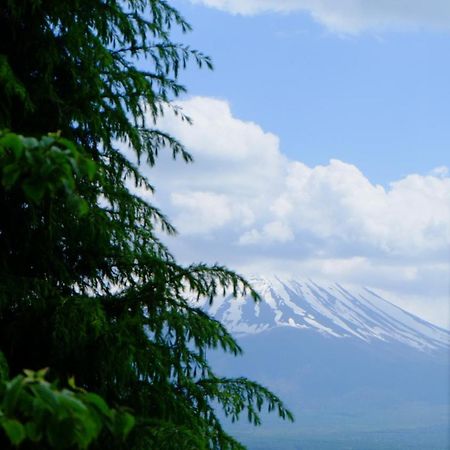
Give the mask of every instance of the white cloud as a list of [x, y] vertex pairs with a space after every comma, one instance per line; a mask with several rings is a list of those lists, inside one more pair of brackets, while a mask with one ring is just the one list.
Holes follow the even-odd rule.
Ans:
[[331, 160], [328, 164], [310, 167], [298, 161], [289, 160], [280, 151], [278, 138], [255, 124], [234, 118], [226, 101], [198, 97], [179, 103], [195, 124], [190, 126], [168, 115], [160, 125], [183, 141], [193, 154], [196, 162], [186, 167], [164, 158], [149, 176], [157, 189], [157, 199], [175, 223], [181, 234], [172, 244], [188, 260], [220, 261], [244, 271], [298, 275], [366, 285], [391, 292], [395, 298], [422, 298], [423, 304], [414, 299], [413, 310], [422, 312], [437, 298], [427, 318], [445, 317], [445, 302], [448, 286], [450, 235], [450, 180], [443, 167], [427, 175], [412, 174], [385, 187], [373, 184], [356, 166], [337, 160]]
[[239, 243], [244, 245], [261, 244], [285, 243], [294, 239], [294, 235], [289, 226], [279, 221], [274, 221], [263, 225], [261, 232], [253, 228], [240, 236]]
[[399, 181], [391, 183], [388, 189], [372, 184], [355, 166], [332, 159], [327, 166], [318, 166], [311, 168], [299, 162], [291, 162], [285, 181], [285, 188], [275, 200], [272, 208], [276, 216], [290, 224], [294, 224], [300, 230], [305, 230], [322, 239], [332, 239], [340, 241], [345, 245], [357, 244], [360, 252], [376, 250], [380, 254], [409, 257], [442, 252], [443, 248], [449, 244], [450, 208], [450, 178], [431, 176], [410, 175]]
[[187, 145], [196, 160], [194, 165], [179, 171], [172, 165], [165, 170], [158, 169], [155, 175], [161, 177], [161, 185], [170, 191], [170, 200], [176, 212], [175, 221], [182, 232], [191, 234], [220, 229], [233, 224], [236, 234], [236, 242], [248, 244], [292, 242], [296, 233], [300, 238], [306, 234], [316, 240], [317, 251], [354, 253], [358, 255], [376, 254], [380, 257], [437, 258], [450, 243], [450, 179], [441, 167], [436, 175], [410, 175], [385, 187], [371, 183], [356, 166], [337, 160], [331, 160], [329, 164], [310, 167], [298, 161], [290, 161], [280, 153], [278, 137], [264, 131], [256, 124], [233, 118], [229, 105], [225, 101], [197, 97], [180, 104], [194, 120], [193, 126], [167, 116], [161, 125]]
[[190, 0], [194, 3], [202, 4], [235, 14], [252, 15], [267, 12], [275, 12], [282, 13], [298, 11], [303, 11], [308, 13], [317, 21], [333, 31], [348, 33], [355, 33], [367, 30], [376, 30], [391, 29], [398, 30], [424, 28], [450, 29], [450, 2], [446, 0]]
[[[286, 164], [286, 159], [279, 151], [279, 138], [273, 134], [266, 132], [258, 125], [254, 123], [241, 121], [233, 117], [229, 106], [227, 102], [211, 98], [201, 97], [195, 97], [190, 100], [180, 104], [194, 121], [193, 126], [175, 119], [172, 115], [168, 115], [161, 123], [162, 127], [170, 133], [175, 135], [187, 148], [191, 150], [196, 163], [189, 170], [190, 179], [189, 184], [196, 190], [201, 190], [205, 183], [205, 173], [207, 173], [207, 186], [210, 191], [216, 189], [223, 193], [223, 185], [231, 186], [234, 193], [244, 196], [254, 198], [267, 189], [263, 186], [278, 184], [282, 178], [281, 174]], [[179, 183], [184, 183], [182, 178]]]
[[433, 169], [430, 174], [439, 177], [444, 177], [448, 175], [449, 173], [449, 171], [447, 167], [445, 166], [440, 166]]
[[170, 194], [171, 202], [172, 206], [179, 212], [175, 218], [175, 222], [182, 224], [183, 232], [187, 234], [199, 234], [208, 233], [214, 230], [228, 226], [233, 222], [243, 223], [241, 225], [248, 225], [253, 222], [254, 216], [251, 210], [247, 207], [234, 204], [229, 197], [223, 194], [218, 194], [211, 192], [188, 191], [186, 192], [175, 192]]

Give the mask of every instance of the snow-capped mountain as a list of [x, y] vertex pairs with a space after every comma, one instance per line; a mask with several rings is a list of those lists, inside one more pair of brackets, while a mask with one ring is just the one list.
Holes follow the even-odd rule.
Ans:
[[293, 281], [285, 281], [276, 277], [270, 278], [253, 277], [249, 280], [262, 298], [261, 302], [256, 303], [250, 298], [243, 297], [237, 299], [227, 296], [217, 299], [208, 307], [209, 313], [226, 325], [229, 330], [236, 334], [253, 334], [279, 327], [291, 327], [303, 330], [312, 330], [325, 336], [338, 338], [357, 339], [367, 342], [396, 342], [425, 351], [442, 350], [449, 347], [450, 339], [450, 332], [433, 325], [399, 308], [369, 289], [363, 288], [346, 288], [339, 284], [319, 284], [311, 280]]
[[[260, 382], [281, 396], [297, 417], [297, 424], [292, 427], [278, 425], [276, 421], [271, 421], [260, 435], [243, 427], [242, 438], [251, 449], [323, 448], [386, 449], [412, 448], [420, 450], [448, 448], [450, 362], [450, 332], [429, 323], [399, 308], [369, 289], [349, 287], [331, 283], [320, 283], [309, 280], [286, 281], [275, 277], [268, 278], [255, 277], [248, 279], [263, 299], [257, 304], [250, 297], [234, 299], [231, 295], [215, 299], [210, 306], [205, 299], [200, 305], [223, 324], [235, 335], [244, 352], [243, 356], [236, 358], [218, 351], [210, 353], [210, 362], [220, 375], [247, 376]], [[384, 432], [393, 432], [397, 437], [401, 430], [420, 430], [415, 436], [428, 436], [414, 448], [410, 443], [383, 447], [380, 443]], [[310, 436], [319, 441], [328, 435], [332, 445], [327, 447], [299, 445]], [[357, 432], [366, 433], [361, 443], [345, 440]], [[367, 433], [375, 431], [375, 442], [372, 446], [366, 445]], [[346, 445], [338, 446], [334, 432], [339, 433]], [[433, 439], [442, 443], [434, 446]]]

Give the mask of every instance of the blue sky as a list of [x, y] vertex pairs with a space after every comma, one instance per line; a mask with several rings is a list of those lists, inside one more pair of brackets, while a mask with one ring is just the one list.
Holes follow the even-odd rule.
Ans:
[[167, 213], [181, 234], [168, 244], [183, 262], [202, 261], [223, 263], [245, 274], [305, 277], [373, 288], [398, 305], [439, 325], [450, 327], [449, 299], [450, 245], [450, 178], [448, 174], [450, 135], [450, 3], [443, 0], [370, 0], [177, 0], [172, 2], [191, 23], [195, 31], [179, 39], [214, 57], [215, 71], [189, 69], [181, 77], [189, 93], [178, 103], [195, 122], [190, 127], [168, 113], [159, 125], [184, 143], [195, 157], [195, 164], [186, 167], [163, 156], [158, 165], [147, 173], [157, 190], [155, 196], [142, 192]]
[[176, 5], [193, 25], [194, 31], [188, 38], [192, 45], [212, 56], [216, 68], [214, 72], [192, 70], [182, 77], [192, 95], [203, 95], [227, 99], [231, 104], [234, 114], [242, 119], [254, 121], [280, 137], [283, 152], [311, 164], [325, 163], [332, 157], [356, 164], [373, 182], [384, 184], [414, 172], [425, 173], [440, 165], [446, 165], [450, 159], [450, 34], [442, 31], [384, 32], [371, 30], [353, 35], [332, 32], [302, 12], [282, 13], [268, 13], [252, 16], [235, 15], [185, 1], [176, 1]]

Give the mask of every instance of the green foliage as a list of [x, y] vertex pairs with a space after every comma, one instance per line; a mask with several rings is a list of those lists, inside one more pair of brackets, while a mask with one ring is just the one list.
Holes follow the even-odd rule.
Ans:
[[25, 375], [19, 375], [2, 386], [2, 401], [0, 405], [0, 427], [11, 443], [17, 446], [27, 440], [33, 443], [42, 443], [51, 447], [60, 449], [69, 448], [85, 449], [98, 437], [102, 429], [106, 429], [119, 440], [124, 441], [134, 424], [134, 417], [127, 412], [110, 409], [101, 397], [95, 394], [86, 392], [78, 388], [70, 380], [71, 389], [60, 389], [46, 381], [44, 377], [46, 370], [34, 372], [29, 370], [25, 370]]
[[22, 190], [25, 201], [38, 205], [46, 197], [51, 197], [64, 190], [67, 196], [71, 196], [74, 202], [77, 202], [82, 213], [88, 205], [75, 193], [76, 177], [83, 177], [93, 181], [96, 171], [96, 165], [92, 160], [81, 153], [73, 143], [56, 135], [49, 135], [38, 139], [31, 137], [26, 138], [13, 133], [0, 133], [0, 157], [1, 181], [6, 193], [15, 189]]
[[[252, 423], [260, 424], [260, 413], [264, 408], [288, 419], [293, 419], [278, 398], [267, 389], [244, 378], [224, 379], [214, 373], [206, 358], [207, 349], [219, 349], [238, 355], [242, 351], [225, 328], [194, 305], [190, 299], [204, 297], [210, 299], [226, 292], [238, 296], [250, 292], [257, 300], [257, 295], [243, 278], [224, 267], [199, 264], [182, 267], [158, 238], [156, 230], [176, 232], [161, 212], [133, 192], [132, 186], [153, 189], [140, 170], [140, 163], [153, 165], [160, 151], [168, 151], [188, 162], [192, 159], [179, 141], [157, 129], [156, 120], [184, 89], [176, 79], [190, 59], [199, 66], [212, 66], [208, 57], [170, 39], [172, 26], [188, 32], [189, 24], [164, 0], [103, 1], [99, 0], [5, 0], [0, 11], [0, 131], [0, 239], [0, 351], [0, 381], [12, 377], [0, 394], [4, 448], [20, 444], [28, 449], [89, 447], [103, 449], [238, 449], [243, 447], [224, 431], [215, 410], [219, 408], [234, 421], [245, 414]], [[12, 395], [18, 396], [13, 408], [8, 406]], [[47, 382], [40, 368], [49, 367]], [[189, 120], [178, 110], [181, 120]]]
[[9, 370], [7, 362], [5, 357], [3, 353], [0, 350], [0, 383], [1, 383], [8, 379], [9, 374]]

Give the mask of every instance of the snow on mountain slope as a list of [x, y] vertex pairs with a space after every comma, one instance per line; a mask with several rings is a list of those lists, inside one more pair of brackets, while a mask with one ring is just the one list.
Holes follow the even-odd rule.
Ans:
[[450, 343], [450, 332], [433, 325], [403, 310], [382, 298], [374, 292], [366, 288], [354, 289], [347, 289], [338, 284], [318, 284], [311, 280], [293, 281], [285, 281], [278, 278], [260, 278], [254, 277], [249, 280], [264, 300], [256, 304], [251, 298], [242, 298], [234, 299], [230, 296], [216, 299], [210, 307], [205, 300], [203, 306], [215, 317], [227, 326], [230, 331], [237, 334], [254, 334], [277, 327], [292, 327], [301, 330], [312, 330], [326, 336], [342, 339], [357, 339], [368, 342], [382, 341], [387, 342], [397, 342], [424, 351], [448, 350]]

